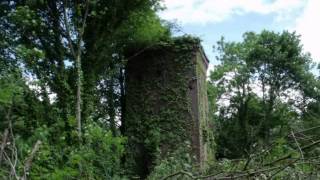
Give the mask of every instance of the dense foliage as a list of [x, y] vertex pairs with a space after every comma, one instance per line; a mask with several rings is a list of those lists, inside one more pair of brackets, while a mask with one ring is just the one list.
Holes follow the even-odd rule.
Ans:
[[2, 144], [1, 155], [1, 179], [17, 178], [48, 179], [46, 178], [61, 179], [79, 178], [88, 179], [108, 179], [124, 177], [124, 170], [120, 168], [122, 158], [125, 152], [126, 137], [121, 136], [120, 129], [121, 110], [123, 106], [125, 52], [132, 48], [143, 47], [162, 39], [168, 38], [170, 34], [169, 28], [155, 14], [160, 7], [157, 1], [142, 0], [132, 1], [102, 1], [98, 0], [82, 1], [31, 1], [3, 1], [0, 5], [0, 80], [1, 84], [0, 93], [0, 108]]
[[[217, 49], [219, 54], [218, 59], [221, 63], [211, 72], [208, 91], [211, 117], [215, 125], [215, 137], [217, 145], [216, 158], [244, 159], [242, 163], [252, 162], [256, 168], [267, 162], [283, 156], [290, 159], [291, 155], [297, 153], [296, 157], [313, 159], [319, 156], [319, 118], [319, 80], [313, 73], [315, 69], [309, 54], [303, 53], [299, 38], [296, 34], [285, 31], [281, 33], [263, 31], [258, 34], [250, 32], [244, 34], [242, 42], [225, 42], [223, 38], [218, 43]], [[310, 171], [318, 171], [319, 166], [310, 164], [303, 168], [306, 174], [313, 168], [318, 167]], [[294, 168], [282, 177], [289, 177], [290, 172], [304, 173]], [[303, 147], [308, 147], [310, 144], [312, 148], [305, 152]], [[256, 156], [261, 159], [251, 159]], [[298, 176], [299, 178], [308, 176]]]

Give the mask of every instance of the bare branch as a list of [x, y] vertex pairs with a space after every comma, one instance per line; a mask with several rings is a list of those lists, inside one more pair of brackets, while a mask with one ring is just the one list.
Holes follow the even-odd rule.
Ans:
[[63, 6], [63, 19], [66, 30], [66, 34], [68, 42], [69, 47], [71, 52], [74, 57], [75, 59], [76, 57], [75, 49], [74, 49], [71, 37], [71, 32], [69, 24], [67, 15], [66, 4], [67, 4], [66, 1], [64, 1]]
[[320, 128], [320, 126], [316, 126], [314, 127], [310, 127], [312, 128], [302, 130], [294, 133], [294, 134], [298, 134], [302, 133], [313, 130]]
[[294, 139], [295, 142], [300, 152], [301, 158], [304, 159], [304, 156], [300, 146], [299, 143], [298, 143], [296, 138], [292, 130], [291, 133], [291, 134]]
[[24, 174], [22, 178], [20, 179], [25, 180], [27, 179], [27, 175], [28, 175], [31, 168], [32, 162], [34, 158], [36, 153], [39, 149], [42, 142], [39, 139], [35, 144], [30, 155], [27, 159], [24, 166]]
[[299, 159], [298, 159], [294, 161], [292, 161], [292, 162], [287, 164], [287, 165], [284, 166], [269, 177], [267, 178], [270, 179], [276, 175], [284, 170], [291, 165], [297, 162]]
[[220, 180], [233, 179], [237, 179], [245, 177], [249, 177], [260, 173], [273, 171], [274, 170], [281, 168], [283, 166], [277, 166], [275, 167], [268, 168], [264, 169], [260, 169], [255, 171], [249, 172], [251, 171], [243, 172], [242, 174], [236, 175], [232, 174], [228, 176], [221, 177], [211, 176], [210, 175], [208, 176], [199, 177], [198, 179], [208, 179], [208, 178], [216, 180]]
[[8, 156], [6, 152], [4, 152], [4, 157], [6, 161], [10, 166], [11, 167], [10, 172], [10, 177], [11, 175], [15, 176], [16, 179], [19, 179], [19, 177], [17, 173], [16, 172], [16, 163], [13, 163], [9, 156]]
[[1, 167], [3, 155], [5, 147], [7, 142], [9, 130], [7, 129], [5, 129], [4, 133], [3, 133], [1, 146], [0, 153], [0, 167]]
[[196, 179], [196, 177], [195, 177], [190, 173], [182, 170], [177, 172], [176, 172], [167, 176], [163, 178], [162, 179], [162, 180], [166, 180], [173, 177], [180, 175], [186, 175], [192, 179]]
[[79, 36], [77, 44], [77, 50], [78, 50], [77, 54], [81, 55], [81, 43], [82, 41], [85, 28], [88, 15], [89, 9], [89, 0], [87, 0], [86, 3], [86, 8], [85, 13], [83, 19], [82, 25], [80, 30], [79, 31]]

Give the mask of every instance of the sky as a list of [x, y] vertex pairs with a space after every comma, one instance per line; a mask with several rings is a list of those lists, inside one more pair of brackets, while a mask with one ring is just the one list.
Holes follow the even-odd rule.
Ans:
[[320, 46], [317, 44], [320, 43], [320, 0], [162, 0], [166, 9], [159, 13], [160, 17], [166, 20], [172, 21], [177, 23], [181, 31], [175, 35], [188, 34], [197, 36], [201, 38], [204, 49], [210, 61], [210, 70], [214, 65], [219, 63], [215, 59], [215, 54], [212, 47], [223, 35], [226, 41], [241, 41], [243, 32], [253, 31], [258, 33], [265, 29], [279, 32], [286, 30], [291, 32], [295, 31], [301, 35], [301, 40], [305, 52], [310, 52], [314, 61], [320, 63]]

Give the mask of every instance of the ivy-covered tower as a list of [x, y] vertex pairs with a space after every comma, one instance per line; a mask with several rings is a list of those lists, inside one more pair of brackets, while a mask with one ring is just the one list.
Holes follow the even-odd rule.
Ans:
[[166, 42], [162, 42], [137, 53], [128, 60], [126, 72], [126, 102], [124, 127], [128, 140], [129, 152], [126, 161], [128, 166], [142, 178], [149, 174], [154, 166], [160, 163], [164, 159], [175, 154], [188, 153], [195, 164], [204, 167], [206, 161], [212, 157], [212, 149], [213, 139], [208, 119], [208, 106], [206, 82], [206, 73], [208, 66], [208, 60], [200, 44], [199, 39], [188, 37], [180, 37]]

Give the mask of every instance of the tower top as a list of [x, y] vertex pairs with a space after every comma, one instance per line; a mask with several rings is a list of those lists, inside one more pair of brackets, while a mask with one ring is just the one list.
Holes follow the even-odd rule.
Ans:
[[209, 65], [209, 60], [201, 44], [201, 40], [199, 38], [188, 35], [183, 35], [185, 36], [174, 37], [166, 40], [162, 40], [154, 44], [149, 45], [145, 47], [140, 47], [140, 46], [129, 48], [131, 49], [127, 51], [127, 60], [129, 61], [133, 59], [137, 59], [136, 57], [149, 51], [153, 51], [166, 50], [166, 48], [170, 48], [172, 51], [172, 48], [181, 49], [189, 49], [189, 50], [194, 52], [198, 52], [201, 54], [201, 58], [206, 68], [207, 69]]

